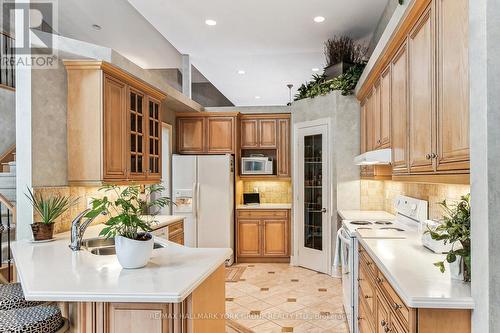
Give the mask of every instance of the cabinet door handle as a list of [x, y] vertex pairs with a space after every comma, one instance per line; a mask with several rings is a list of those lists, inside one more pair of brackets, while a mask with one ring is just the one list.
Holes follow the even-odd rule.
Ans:
[[438, 158], [438, 154], [434, 153], [432, 153], [431, 158], [434, 159]]
[[395, 303], [393, 305], [393, 309], [396, 310], [398, 310], [402, 308], [403, 306], [399, 304]]
[[364, 297], [365, 299], [369, 299], [373, 297], [371, 296], [365, 295]]
[[382, 279], [378, 277], [376, 279], [377, 284], [378, 283], [382, 283]]
[[392, 330], [389, 326], [385, 326], [384, 328], [384, 332], [387, 332], [385, 333], [392, 331]]
[[425, 156], [427, 160], [430, 160], [431, 158], [431, 154], [426, 154], [426, 156]]
[[385, 327], [387, 324], [385, 320], [382, 320], [380, 324], [381, 324], [382, 327]]

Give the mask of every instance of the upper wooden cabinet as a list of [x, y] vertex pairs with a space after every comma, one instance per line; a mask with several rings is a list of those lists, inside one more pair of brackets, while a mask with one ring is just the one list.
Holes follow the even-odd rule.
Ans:
[[[274, 166], [276, 170], [273, 175], [266, 175], [265, 178], [274, 177], [281, 177], [285, 178], [291, 176], [291, 170], [290, 161], [291, 151], [290, 114], [244, 114], [240, 116], [240, 149], [246, 151], [241, 153], [243, 157], [248, 155], [243, 155], [244, 152], [248, 154], [255, 153], [263, 154], [276, 160]], [[248, 177], [242, 175], [241, 177]]]
[[431, 157], [434, 145], [433, 129], [435, 125], [435, 106], [434, 99], [435, 95], [434, 76], [434, 66], [435, 68], [434, 55], [433, 12], [432, 7], [429, 7], [410, 34], [409, 39], [409, 90], [410, 88], [409, 101], [409, 160], [410, 172], [432, 171], [433, 165], [433, 161]]
[[243, 115], [241, 118], [241, 149], [254, 149], [258, 148], [265, 149], [276, 149], [278, 140], [277, 131], [277, 119], [261, 118], [256, 118], [256, 115]]
[[200, 113], [177, 113], [177, 149], [179, 154], [235, 154], [237, 145], [236, 133], [237, 121], [237, 113], [215, 113], [204, 112]]
[[161, 179], [161, 140], [160, 127], [161, 102], [167, 97], [163, 92], [113, 65], [101, 61], [79, 60], [68, 60], [64, 62], [67, 70], [68, 86], [68, 114], [67, 127], [68, 149], [68, 183], [75, 185], [100, 185], [104, 183], [122, 183], [130, 181], [141, 183], [158, 183]]
[[393, 173], [408, 173], [408, 136], [407, 132], [408, 110], [408, 61], [407, 44], [404, 43], [392, 61], [391, 103], [392, 109], [391, 116], [391, 133], [392, 163]]
[[[418, 181], [437, 179], [441, 182], [467, 182], [470, 165], [468, 42], [468, 0], [424, 0], [413, 3], [393, 38], [388, 42], [385, 53], [380, 56], [358, 93], [358, 97], [362, 105], [362, 138], [361, 148], [368, 150], [388, 147], [392, 147], [393, 163], [393, 179], [401, 179], [405, 176], [419, 177]], [[436, 178], [421, 178], [432, 175]]]
[[378, 148], [386, 148], [390, 147], [391, 141], [391, 67], [390, 64], [382, 74], [380, 81], [380, 110], [378, 114], [379, 118], [380, 135], [378, 139]]
[[438, 14], [437, 25], [438, 46], [437, 57], [438, 61], [437, 82], [438, 92], [437, 115], [437, 132], [436, 167], [438, 171], [457, 170], [469, 170], [470, 147], [469, 118], [469, 96], [468, 29], [468, 0], [437, 0], [437, 10]]
[[291, 156], [290, 149], [291, 151], [290, 132], [290, 119], [277, 119], [278, 129], [278, 144], [277, 165], [278, 169], [276, 174], [280, 177], [291, 177]]

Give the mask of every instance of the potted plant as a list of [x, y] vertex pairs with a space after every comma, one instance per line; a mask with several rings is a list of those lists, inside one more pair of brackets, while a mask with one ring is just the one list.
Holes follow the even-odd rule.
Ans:
[[336, 36], [334, 38], [328, 39], [325, 43], [325, 49], [324, 51], [326, 59], [327, 67], [325, 67], [324, 73], [327, 79], [332, 79], [344, 74], [352, 67], [357, 64], [365, 64], [365, 59], [368, 49], [365, 45], [355, 43], [352, 38], [345, 36], [340, 37]]
[[31, 224], [32, 232], [34, 241], [41, 241], [53, 239], [54, 224], [55, 220], [70, 208], [78, 202], [78, 198], [74, 199], [73, 198], [59, 195], [46, 198], [41, 194], [36, 195], [28, 188], [28, 193], [25, 194], [30, 201], [35, 211], [39, 214], [40, 222], [35, 222]]
[[[451, 249], [447, 254], [445, 261], [450, 264], [450, 270], [453, 278], [458, 278], [462, 279], [466, 282], [470, 282], [471, 278], [471, 257], [470, 224], [470, 194], [461, 197], [458, 202], [451, 206], [447, 204], [446, 200], [440, 203], [445, 213], [442, 224], [433, 230], [426, 230], [434, 240], [442, 240], [446, 244], [451, 244]], [[445, 271], [445, 264], [443, 260], [434, 264], [443, 272]]]
[[104, 212], [109, 218], [105, 224], [105, 226], [99, 234], [106, 238], [114, 238], [117, 257], [121, 266], [127, 269], [132, 269], [144, 267], [148, 262], [151, 256], [154, 243], [152, 235], [150, 233], [151, 229], [150, 222], [144, 221], [143, 216], [148, 215], [157, 215], [160, 208], [165, 207], [171, 204], [171, 200], [166, 197], [161, 197], [151, 200], [151, 197], [164, 191], [164, 187], [160, 185], [151, 185], [144, 188], [144, 193], [141, 194], [141, 186], [137, 185], [122, 187], [114, 185], [106, 185], [99, 190], [109, 193], [116, 199], [111, 199], [106, 195], [100, 199], [92, 199], [92, 210], [86, 214], [86, 217], [92, 218]]

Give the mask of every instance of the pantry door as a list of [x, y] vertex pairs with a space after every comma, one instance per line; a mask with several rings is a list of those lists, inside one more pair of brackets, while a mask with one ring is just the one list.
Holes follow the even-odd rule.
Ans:
[[298, 192], [295, 215], [298, 220], [296, 232], [298, 236], [298, 265], [323, 273], [329, 274], [331, 269], [330, 260], [331, 253], [330, 230], [329, 180], [329, 152], [328, 139], [329, 121], [325, 123], [313, 123], [308, 126], [306, 122], [303, 127], [298, 127], [296, 139], [297, 146], [296, 163], [297, 169], [296, 188]]

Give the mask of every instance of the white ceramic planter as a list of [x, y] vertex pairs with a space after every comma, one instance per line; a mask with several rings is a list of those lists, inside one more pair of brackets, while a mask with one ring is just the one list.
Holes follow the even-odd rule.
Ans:
[[449, 264], [450, 272], [451, 279], [458, 280], [464, 280], [464, 270], [465, 266], [463, 258], [461, 256], [457, 256], [457, 258], [455, 262]]
[[120, 236], [116, 236], [115, 239], [116, 254], [120, 264], [123, 268], [130, 269], [134, 269], [143, 267], [147, 264], [151, 257], [153, 249], [154, 243], [153, 237], [146, 241], [138, 240], [134, 240], [124, 237]]

